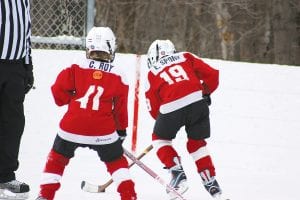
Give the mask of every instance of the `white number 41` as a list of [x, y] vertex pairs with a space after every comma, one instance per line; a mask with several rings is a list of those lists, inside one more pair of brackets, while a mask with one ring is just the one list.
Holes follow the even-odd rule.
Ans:
[[91, 95], [94, 93], [95, 93], [95, 89], [97, 90], [96, 93], [96, 94], [93, 98], [92, 102], [93, 102], [92, 106], [92, 110], [98, 110], [99, 108], [100, 101], [100, 97], [103, 93], [104, 89], [100, 86], [91, 85], [88, 89], [84, 96], [76, 100], [76, 101], [80, 102], [80, 108], [86, 109], [87, 108], [87, 104], [89, 100]]

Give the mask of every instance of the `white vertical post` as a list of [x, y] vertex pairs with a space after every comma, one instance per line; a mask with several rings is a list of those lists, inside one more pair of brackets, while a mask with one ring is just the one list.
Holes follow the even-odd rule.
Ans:
[[94, 26], [95, 8], [95, 0], [87, 0], [87, 16], [86, 31], [86, 35], [90, 29]]

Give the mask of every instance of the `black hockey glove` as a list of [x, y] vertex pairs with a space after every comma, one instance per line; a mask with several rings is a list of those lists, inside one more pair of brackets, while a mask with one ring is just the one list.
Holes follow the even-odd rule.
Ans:
[[117, 130], [117, 132], [119, 136], [119, 139], [121, 140], [122, 144], [125, 139], [127, 135], [126, 130], [127, 129], [123, 130]]
[[205, 94], [204, 93], [203, 98], [209, 107], [211, 104], [211, 99], [210, 94]]
[[33, 70], [33, 66], [30, 64], [25, 64], [24, 66], [26, 71], [25, 74], [25, 83], [24, 81], [25, 87], [25, 94], [26, 94], [31, 90], [29, 89], [33, 88], [34, 81]]

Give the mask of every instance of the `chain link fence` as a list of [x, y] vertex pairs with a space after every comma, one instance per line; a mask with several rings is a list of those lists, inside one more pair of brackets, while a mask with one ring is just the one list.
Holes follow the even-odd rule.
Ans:
[[31, 10], [32, 32], [32, 48], [55, 49], [83, 49], [85, 40], [84, 39], [88, 30], [93, 26], [94, 14], [94, 0], [31, 0]]

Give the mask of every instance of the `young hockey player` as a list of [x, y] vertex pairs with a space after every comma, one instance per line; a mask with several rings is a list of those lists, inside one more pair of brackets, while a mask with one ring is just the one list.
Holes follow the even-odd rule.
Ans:
[[221, 194], [221, 190], [216, 179], [215, 168], [210, 155], [208, 152], [205, 139], [210, 137], [209, 105], [211, 104], [211, 100], [210, 96], [216, 89], [218, 85], [219, 72], [203, 62], [200, 58], [189, 52], [176, 52], [174, 45], [170, 40], [155, 40], [148, 49], [148, 66], [149, 70], [145, 94], [150, 114], [156, 120], [152, 136], [153, 145], [156, 151], [158, 157], [165, 167], [172, 175], [170, 185], [182, 193], [188, 189], [186, 182], [187, 177], [182, 167], [180, 157], [172, 145], [172, 141], [181, 127], [185, 126], [185, 130], [188, 138], [186, 146], [188, 151], [194, 160], [199, 174], [203, 182], [204, 187], [213, 197], [220, 198]]
[[87, 147], [97, 152], [98, 156], [105, 164], [114, 181], [117, 186], [117, 190], [120, 194], [121, 200], [136, 200], [136, 195], [133, 182], [130, 177], [127, 161], [123, 154], [122, 141], [126, 135], [126, 130], [128, 123], [127, 98], [128, 98], [128, 85], [124, 77], [119, 73], [119, 69], [111, 63], [114, 59], [116, 47], [116, 40], [114, 34], [110, 28], [106, 27], [94, 27], [89, 32], [86, 39], [86, 57], [81, 64], [74, 64], [60, 72], [53, 86], [51, 87], [55, 102], [59, 106], [68, 105], [68, 109], [60, 122], [60, 128], [48, 157], [44, 170], [40, 187], [39, 197], [35, 200], [53, 200], [55, 196], [55, 192], [60, 188], [60, 180], [69, 161], [74, 155], [74, 151], [79, 147]]

